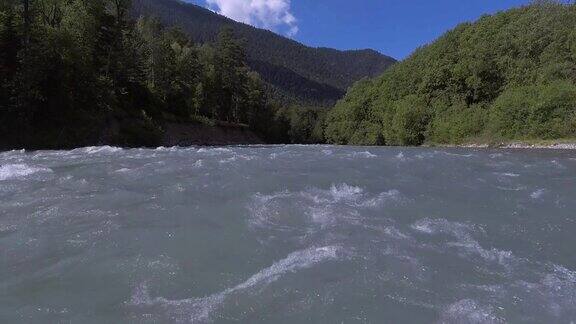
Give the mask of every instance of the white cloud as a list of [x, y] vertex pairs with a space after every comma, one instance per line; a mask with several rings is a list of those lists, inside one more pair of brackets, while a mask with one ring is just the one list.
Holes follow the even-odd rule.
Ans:
[[223, 15], [235, 20], [258, 27], [276, 31], [282, 32], [289, 36], [293, 36], [299, 31], [298, 27], [297, 20], [291, 12], [291, 4], [290, 0], [206, 0], [209, 8]]

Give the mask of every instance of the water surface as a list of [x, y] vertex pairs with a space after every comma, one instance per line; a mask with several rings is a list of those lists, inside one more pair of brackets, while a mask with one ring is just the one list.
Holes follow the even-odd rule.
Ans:
[[161, 322], [202, 323], [500, 323], [508, 322], [563, 323], [576, 322], [576, 157], [572, 151], [501, 151], [454, 149], [360, 148], [323, 146], [262, 146], [258, 147], [130, 149], [96, 147], [54, 152], [0, 152], [0, 323], [156, 323]]

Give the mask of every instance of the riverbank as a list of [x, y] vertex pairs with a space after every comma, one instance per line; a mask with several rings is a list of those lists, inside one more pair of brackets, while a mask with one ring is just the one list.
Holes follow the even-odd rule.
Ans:
[[576, 150], [576, 139], [562, 139], [560, 140], [533, 140], [513, 141], [505, 142], [483, 143], [476, 143], [472, 142], [463, 144], [437, 144], [433, 143], [424, 145], [426, 147], [465, 148], [475, 148], [508, 149], [540, 149], [563, 150]]
[[514, 149], [544, 149], [565, 150], [576, 150], [576, 143], [563, 143], [541, 144], [535, 144], [523, 143], [510, 143], [499, 146], [499, 148]]
[[131, 117], [113, 118], [101, 123], [101, 127], [92, 127], [76, 136], [59, 136], [56, 130], [41, 129], [36, 131], [24, 130], [10, 133], [5, 136], [0, 131], [0, 151], [18, 150], [22, 149], [31, 150], [69, 150], [77, 148], [93, 146], [110, 146], [127, 148], [189, 146], [215, 146], [261, 144], [266, 144], [266, 141], [246, 125], [215, 121], [208, 123], [194, 121], [180, 122], [169, 120], [164, 120], [157, 124], [148, 124], [139, 119]]
[[234, 124], [228, 124], [220, 123], [214, 126], [199, 124], [170, 122], [164, 125], [164, 130], [161, 141], [162, 145], [166, 147], [179, 146], [212, 146], [235, 145], [266, 144], [262, 139], [246, 126]]

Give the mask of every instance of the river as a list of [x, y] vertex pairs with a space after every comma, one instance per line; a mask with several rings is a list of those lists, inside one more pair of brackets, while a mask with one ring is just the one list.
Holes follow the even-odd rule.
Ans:
[[567, 323], [576, 321], [576, 154], [572, 151], [345, 147], [325, 146], [250, 146], [141, 149], [90, 147], [70, 151], [0, 152], [0, 322], [7, 323], [394, 323], [492, 323], [516, 322]]

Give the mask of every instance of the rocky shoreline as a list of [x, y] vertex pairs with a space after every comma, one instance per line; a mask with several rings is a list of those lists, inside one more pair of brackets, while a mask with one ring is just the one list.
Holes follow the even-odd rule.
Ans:
[[543, 149], [566, 150], [576, 150], [576, 143], [565, 143], [543, 144], [537, 144], [515, 143], [509, 143], [499, 147], [501, 148], [512, 149]]
[[576, 142], [556, 143], [553, 142], [549, 143], [537, 143], [515, 142], [508, 143], [488, 144], [471, 143], [458, 145], [429, 145], [429, 146], [453, 148], [466, 148], [489, 149], [538, 149], [561, 150], [576, 150]]

